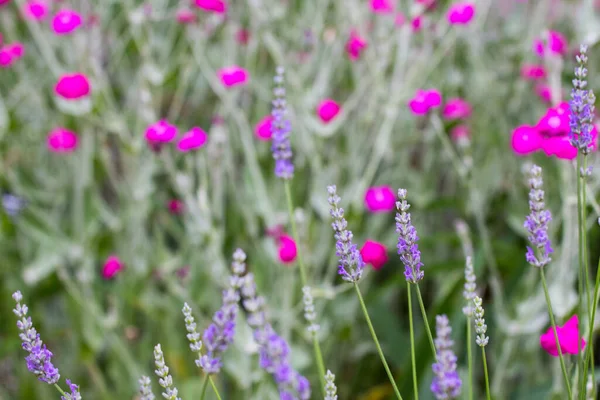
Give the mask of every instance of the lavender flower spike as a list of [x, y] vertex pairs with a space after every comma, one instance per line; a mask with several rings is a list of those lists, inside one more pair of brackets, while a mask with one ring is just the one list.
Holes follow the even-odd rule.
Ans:
[[146, 376], [142, 376], [139, 380], [138, 382], [139, 384], [139, 388], [140, 400], [153, 400], [156, 398], [155, 397], [152, 391], [150, 378]]
[[334, 220], [332, 226], [335, 233], [336, 245], [336, 254], [339, 258], [338, 274], [345, 280], [349, 282], [358, 282], [362, 276], [365, 264], [359, 251], [356, 245], [352, 243], [353, 235], [351, 231], [347, 229], [348, 224], [344, 217], [344, 210], [339, 207], [340, 199], [336, 192], [336, 185], [327, 186], [329, 196], [328, 201], [330, 205], [330, 214]]
[[289, 136], [291, 131], [291, 124], [287, 116], [287, 106], [285, 97], [284, 78], [284, 67], [278, 67], [276, 71], [274, 94], [272, 113], [273, 120], [271, 125], [272, 137], [272, 151], [275, 162], [275, 175], [280, 178], [287, 179], [291, 179], [294, 174], [294, 166], [292, 162], [292, 153], [291, 144]]
[[61, 396], [61, 400], [82, 400], [81, 394], [80, 394], [78, 385], [77, 385], [73, 383], [68, 379], [67, 378], [66, 382], [70, 389], [71, 393], [65, 393], [65, 396]]
[[572, 145], [578, 149], [584, 155], [588, 154], [591, 150], [593, 140], [592, 131], [593, 127], [595, 95], [592, 90], [586, 89], [587, 83], [586, 79], [588, 71], [586, 67], [588, 59], [587, 54], [587, 46], [583, 45], [580, 48], [580, 53], [576, 58], [578, 65], [575, 69], [575, 78], [573, 81], [573, 88], [571, 92], [570, 109], [570, 132], [569, 136]]
[[474, 270], [472, 259], [469, 255], [466, 260], [465, 273], [465, 282], [464, 286], [463, 297], [466, 301], [466, 305], [463, 309], [463, 313], [469, 318], [473, 316], [475, 309], [474, 305], [472, 304], [473, 300], [476, 296], [476, 276]]
[[449, 321], [446, 315], [438, 315], [436, 318], [436, 328], [437, 336], [435, 340], [435, 346], [437, 351], [436, 358], [437, 362], [433, 364], [432, 369], [434, 373], [434, 377], [430, 388], [437, 400], [444, 400], [455, 399], [460, 395], [462, 382], [457, 371], [457, 358], [452, 350], [453, 342], [450, 337], [451, 329], [449, 325]]
[[326, 396], [323, 400], [337, 400], [338, 398], [337, 393], [337, 388], [334, 381], [335, 379], [335, 375], [329, 370], [327, 370], [327, 372], [325, 376], [326, 384], [325, 386]]
[[21, 333], [19, 335], [22, 341], [22, 348], [30, 354], [25, 358], [28, 370], [36, 375], [40, 381], [53, 385], [59, 381], [60, 377], [58, 369], [52, 364], [51, 359], [53, 355], [46, 347], [43, 343], [39, 334], [33, 326], [31, 318], [27, 316], [28, 308], [26, 304], [21, 304], [23, 297], [20, 291], [16, 291], [12, 296], [16, 303], [16, 307], [13, 311], [20, 320], [16, 324]]
[[542, 174], [542, 170], [538, 165], [533, 165], [531, 169], [529, 183], [530, 187], [529, 198], [529, 203], [530, 213], [526, 218], [524, 225], [529, 234], [528, 239], [532, 245], [532, 247], [527, 246], [526, 259], [531, 265], [541, 268], [548, 264], [551, 260], [549, 254], [553, 252], [548, 234], [548, 225], [551, 220], [551, 212], [545, 208]]
[[163, 393], [163, 397], [168, 400], [181, 400], [181, 398], [177, 397], [178, 393], [177, 389], [173, 384], [173, 379], [169, 373], [169, 369], [166, 365], [164, 360], [164, 356], [160, 344], [155, 345], [154, 353], [155, 363], [157, 370], [155, 370], [155, 374], [159, 377], [159, 385], [165, 389]]
[[406, 189], [398, 189], [398, 195], [399, 201], [396, 202], [397, 213], [396, 214], [396, 231], [399, 235], [397, 247], [399, 256], [405, 268], [404, 274], [407, 281], [415, 284], [424, 278], [424, 272], [420, 269], [423, 265], [421, 261], [421, 254], [418, 248], [417, 242], [419, 238], [416, 230], [411, 221], [411, 215], [408, 211], [411, 205], [406, 201], [407, 193]]

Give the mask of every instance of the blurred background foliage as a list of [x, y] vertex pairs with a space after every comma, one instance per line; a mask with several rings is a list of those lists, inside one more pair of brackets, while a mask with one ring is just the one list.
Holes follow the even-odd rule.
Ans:
[[[598, 88], [596, 42], [600, 34], [599, 16], [592, 1], [478, 0], [476, 20], [468, 27], [448, 27], [443, 14], [450, 1], [442, 1], [427, 14], [423, 31], [413, 33], [409, 24], [397, 27], [392, 16], [372, 14], [365, 0], [232, 1], [226, 18], [198, 12], [199, 23], [186, 25], [175, 23], [176, 0], [72, 1], [70, 6], [98, 20], [73, 36], [53, 37], [46, 23], [23, 22], [18, 10], [23, 1], [17, 0], [0, 9], [0, 29], [5, 41], [23, 41], [27, 56], [12, 68], [0, 70], [0, 190], [25, 198], [27, 205], [17, 217], [0, 214], [0, 383], [1, 399], [52, 399], [58, 394], [26, 372], [9, 294], [22, 289], [39, 333], [52, 351], [62, 375], [81, 385], [84, 399], [133, 399], [139, 375], [153, 373], [152, 348], [160, 341], [183, 399], [197, 398], [201, 379], [187, 345], [181, 307], [187, 301], [203, 329], [219, 305], [233, 249], [243, 247], [277, 329], [292, 342], [294, 366], [311, 379], [315, 399], [319, 394], [309, 339], [305, 331], [296, 266], [285, 267], [277, 260], [276, 245], [264, 230], [277, 224], [289, 225], [282, 182], [274, 177], [269, 143], [255, 140], [252, 127], [269, 112], [275, 66], [285, 65], [296, 173], [291, 187], [321, 328], [320, 336], [327, 368], [336, 373], [340, 399], [387, 399], [391, 392], [353, 292], [338, 276], [325, 187], [335, 183], [358, 243], [373, 239], [387, 245], [390, 261], [379, 271], [370, 270], [361, 286], [388, 359], [407, 399], [412, 391], [403, 269], [395, 253], [394, 214], [368, 214], [363, 205], [364, 191], [373, 184], [407, 188], [425, 265], [424, 296], [429, 315], [447, 313], [453, 325], [461, 373], [465, 373], [464, 318], [461, 313], [464, 260], [471, 240], [478, 282], [486, 307], [490, 339], [488, 359], [496, 399], [546, 399], [560, 374], [557, 363], [539, 349], [539, 335], [549, 324], [536, 273], [526, 264], [523, 220], [528, 211], [524, 167], [533, 160], [544, 167], [548, 203], [554, 215], [553, 236], [556, 251], [548, 272], [555, 310], [561, 321], [573, 310], [576, 249], [575, 174], [572, 164], [539, 154], [521, 159], [510, 148], [511, 130], [519, 124], [534, 124], [547, 107], [534, 93], [533, 84], [520, 78], [521, 64], [536, 61], [531, 45], [547, 28], [565, 33], [574, 52], [582, 40], [591, 44], [591, 88]], [[259, 371], [249, 329], [241, 322], [233, 348], [225, 354], [225, 370], [217, 379], [225, 399], [276, 399], [271, 378]], [[406, 105], [417, 88], [437, 87], [446, 98], [461, 96], [473, 105], [470, 146], [461, 149], [447, 134], [453, 125], [434, 115], [429, 122], [412, 115]], [[179, 153], [171, 146], [156, 154], [145, 144], [144, 128], [165, 116], [182, 130], [201, 125], [209, 134], [208, 146], [194, 153]], [[92, 80], [93, 112], [70, 117], [52, 97], [52, 88], [60, 72], [84, 71]], [[81, 144], [75, 153], [63, 156], [47, 152], [45, 134], [58, 125], [78, 132]], [[416, 321], [421, 399], [430, 399], [431, 359], [420, 319]], [[220, 86], [215, 70], [234, 63], [250, 70], [250, 85], [230, 91]], [[352, 29], [358, 29], [369, 42], [362, 59], [351, 63], [343, 48]], [[314, 113], [318, 102], [328, 96], [342, 104], [342, 114], [325, 126]], [[100, 278], [101, 263], [113, 253], [123, 260], [127, 268], [113, 281]], [[548, 69], [568, 94], [574, 63], [571, 56]], [[593, 176], [590, 183], [590, 228], [596, 221], [599, 206], [595, 201], [600, 182]], [[179, 198], [186, 204], [182, 216], [169, 213], [167, 202]], [[590, 232], [592, 264], [599, 258], [597, 229]], [[235, 40], [240, 28], [251, 33], [245, 46]], [[458, 234], [456, 221], [465, 221], [468, 233]], [[407, 16], [413, 3], [398, 1]], [[453, 168], [470, 159], [471, 168]]]

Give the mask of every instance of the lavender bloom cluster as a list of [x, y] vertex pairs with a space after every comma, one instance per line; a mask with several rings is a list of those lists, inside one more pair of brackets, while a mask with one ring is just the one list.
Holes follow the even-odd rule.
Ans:
[[46, 347], [32, 323], [31, 317], [27, 316], [28, 308], [26, 304], [20, 304], [23, 298], [21, 292], [17, 291], [12, 296], [16, 303], [16, 307], [13, 311], [20, 320], [17, 322], [17, 326], [21, 333], [19, 335], [22, 341], [22, 348], [30, 354], [25, 358], [28, 370], [36, 375], [38, 379], [51, 385], [56, 384], [60, 378], [59, 370], [53, 365], [51, 360], [53, 355]]
[[146, 376], [142, 376], [139, 380], [138, 382], [139, 384], [139, 388], [140, 400], [155, 400], [155, 397], [152, 391], [150, 378]]
[[415, 284], [424, 278], [424, 273], [420, 268], [424, 265], [421, 261], [421, 254], [417, 242], [419, 239], [417, 232], [411, 221], [411, 215], [408, 211], [411, 205], [406, 201], [407, 193], [406, 189], [398, 189], [398, 195], [399, 201], [396, 202], [397, 213], [396, 214], [396, 231], [399, 235], [397, 246], [399, 256], [405, 268], [404, 274], [407, 281]]
[[457, 358], [452, 350], [453, 342], [450, 337], [451, 333], [451, 329], [447, 315], [438, 315], [436, 318], [436, 334], [435, 345], [437, 353], [436, 360], [432, 367], [434, 377], [430, 388], [436, 399], [441, 400], [455, 399], [460, 395], [462, 382], [457, 371]]
[[265, 307], [266, 302], [263, 297], [258, 295], [253, 273], [249, 273], [240, 278], [241, 283], [240, 290], [242, 298], [242, 303], [248, 314], [247, 322], [254, 331], [254, 338], [259, 346], [259, 365], [273, 376], [278, 387], [281, 400], [309, 400], [311, 393], [309, 381], [292, 367], [290, 361], [290, 349], [285, 339], [278, 335], [268, 322]]
[[573, 81], [573, 89], [571, 90], [570, 111], [570, 140], [573, 146], [577, 147], [582, 154], [588, 154], [591, 150], [593, 138], [592, 133], [593, 125], [595, 96], [592, 90], [586, 89], [587, 83], [586, 79], [587, 75], [587, 46], [583, 45], [580, 48], [580, 53], [576, 58], [578, 64], [575, 70], [575, 78]]
[[280, 178], [287, 179], [291, 179], [294, 174], [294, 166], [292, 162], [292, 152], [290, 139], [291, 123], [287, 117], [287, 105], [285, 97], [286, 93], [283, 85], [284, 81], [284, 67], [278, 67], [276, 71], [276, 75], [274, 79], [275, 84], [272, 114], [273, 119], [271, 124], [272, 138], [272, 152], [275, 163], [275, 175]]
[[178, 396], [178, 389], [174, 386], [172, 377], [169, 373], [169, 369], [165, 362], [163, 352], [160, 344], [155, 345], [154, 353], [155, 363], [157, 370], [155, 370], [155, 374], [159, 377], [159, 385], [165, 389], [163, 393], [163, 397], [168, 400], [182, 400]]
[[352, 243], [353, 235], [351, 231], [347, 229], [348, 224], [344, 217], [344, 211], [339, 205], [341, 198], [337, 195], [335, 184], [327, 187], [329, 196], [328, 200], [330, 207], [330, 214], [333, 219], [332, 227], [335, 233], [336, 245], [336, 255], [339, 259], [338, 274], [345, 280], [349, 282], [357, 282], [361, 279], [365, 264], [359, 251], [356, 244]]
[[530, 187], [529, 198], [529, 203], [530, 213], [526, 218], [524, 225], [529, 234], [528, 239], [533, 247], [527, 247], [526, 260], [532, 265], [541, 268], [548, 264], [551, 260], [549, 254], [553, 252], [548, 234], [548, 225], [551, 220], [551, 215], [550, 211], [545, 209], [542, 173], [542, 168], [534, 164], [531, 169], [529, 183]]
[[66, 392], [64, 396], [61, 396], [61, 400], [81, 400], [82, 398], [80, 394], [78, 385], [77, 385], [73, 383], [68, 379], [67, 378], [66, 382], [68, 386], [71, 393], [67, 393]]
[[[213, 317], [213, 321], [204, 332], [203, 337], [203, 343], [207, 350], [206, 354], [201, 356], [196, 362], [207, 374], [215, 374], [219, 373], [222, 366], [221, 356], [234, 339], [236, 319], [239, 307], [238, 304], [240, 300], [239, 290], [241, 283], [241, 279], [240, 275], [244, 270], [245, 255], [241, 249], [237, 249], [234, 253], [233, 258], [232, 269], [234, 273], [230, 278], [229, 287], [222, 294], [222, 308], [215, 313]], [[197, 340], [191, 331], [192, 338], [190, 346], [192, 350], [196, 349], [200, 350]], [[195, 344], [192, 339], [196, 339]]]
[[464, 286], [463, 297], [466, 301], [466, 305], [463, 308], [463, 313], [469, 318], [473, 316], [475, 309], [473, 304], [473, 300], [476, 296], [476, 276], [474, 270], [472, 259], [469, 255], [466, 260], [465, 273], [465, 282]]

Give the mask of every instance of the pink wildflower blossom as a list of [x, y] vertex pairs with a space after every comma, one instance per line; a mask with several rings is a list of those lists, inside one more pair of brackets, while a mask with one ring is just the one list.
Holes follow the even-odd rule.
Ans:
[[465, 119], [470, 116], [472, 111], [471, 106], [466, 100], [459, 98], [452, 98], [447, 101], [443, 109], [442, 114], [443, 118], [447, 120]]
[[162, 143], [167, 143], [173, 141], [177, 135], [178, 131], [177, 127], [169, 123], [166, 119], [163, 119], [151, 125], [146, 129], [145, 136], [146, 139], [150, 144], [155, 143], [161, 144]]
[[413, 114], [418, 115], [423, 115], [433, 108], [440, 107], [442, 100], [441, 93], [436, 89], [418, 89], [416, 92], [414, 97], [410, 100], [408, 105]]
[[74, 32], [82, 26], [82, 18], [80, 14], [76, 11], [69, 9], [62, 9], [56, 13], [52, 20], [51, 25], [52, 29], [56, 35], [66, 35], [70, 34]]
[[[578, 317], [575, 313], [563, 326], [557, 326], [556, 331], [561, 351], [564, 354], [573, 354], [577, 355], [584, 348], [586, 343], [584, 339], [579, 337], [578, 326]], [[554, 335], [554, 331], [551, 326], [545, 333], [540, 336], [540, 345], [546, 352], [555, 357], [559, 357], [558, 348], [556, 344], [556, 339]]]
[[227, 67], [221, 68], [218, 73], [219, 78], [224, 86], [228, 87], [243, 86], [247, 84], [249, 80], [249, 74], [247, 70], [243, 68], [236, 65]]
[[55, 86], [54, 90], [57, 95], [65, 99], [70, 100], [80, 99], [89, 95], [91, 88], [87, 76], [82, 73], [73, 73], [71, 74], [65, 74], [60, 77]]
[[393, 190], [390, 186], [375, 186], [367, 189], [364, 200], [365, 206], [368, 211], [374, 213], [387, 212], [391, 211], [395, 209], [396, 198], [395, 194]]
[[351, 61], [355, 61], [359, 59], [362, 53], [367, 47], [367, 42], [356, 30], [352, 30], [349, 38], [346, 44], [346, 52]]
[[219, 14], [227, 13], [227, 3], [223, 0], [195, 0], [195, 5], [202, 10]]
[[114, 278], [124, 267], [124, 265], [120, 259], [114, 255], [110, 255], [106, 260], [103, 265], [102, 270], [102, 277], [107, 280]]
[[327, 123], [331, 122], [339, 113], [341, 109], [340, 105], [332, 99], [326, 99], [321, 101], [317, 107], [317, 113], [322, 122]]
[[375, 270], [380, 270], [388, 260], [387, 250], [385, 246], [381, 243], [371, 240], [367, 240], [364, 244], [360, 251], [362, 257], [364, 262], [372, 265]]
[[271, 129], [273, 118], [271, 115], [267, 115], [260, 120], [255, 126], [254, 133], [257, 138], [262, 141], [267, 141], [271, 139], [272, 133]]
[[452, 25], [466, 25], [470, 23], [475, 15], [475, 6], [473, 2], [465, 1], [463, 2], [455, 3], [448, 8], [447, 17], [448, 22]]
[[194, 127], [184, 134], [177, 144], [177, 149], [182, 152], [186, 152], [203, 147], [207, 141], [207, 135], [205, 131], [198, 127]]
[[30, 20], [36, 21], [40, 21], [46, 18], [48, 14], [49, 10], [48, 3], [44, 0], [31, 0], [24, 4], [23, 9], [23, 13], [25, 17]]
[[50, 132], [47, 137], [47, 146], [49, 151], [57, 153], [69, 153], [73, 152], [77, 148], [78, 142], [78, 138], [75, 133], [64, 128], [56, 128]]
[[279, 259], [282, 263], [287, 264], [292, 263], [295, 261], [297, 254], [297, 246], [293, 238], [289, 236], [285, 235], [281, 235], [279, 238], [279, 246], [278, 253]]

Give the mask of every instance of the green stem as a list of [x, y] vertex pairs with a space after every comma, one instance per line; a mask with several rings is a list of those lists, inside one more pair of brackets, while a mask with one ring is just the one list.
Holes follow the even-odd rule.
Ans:
[[402, 400], [402, 397], [397, 386], [393, 376], [390, 370], [377, 337], [367, 310], [366, 306], [359, 288], [357, 283], [354, 281], [354, 286], [364, 315], [369, 329], [377, 349], [380, 358], [395, 393], [397, 399]]
[[210, 374], [208, 379], [218, 400], [222, 400], [218, 390], [215, 384], [213, 378], [212, 380], [212, 375], [211, 377]]
[[[473, 371], [472, 348], [472, 327], [471, 325], [472, 321], [471, 317], [467, 317], [467, 353], [468, 363], [469, 385], [468, 396], [469, 400], [473, 400]], [[486, 371], [486, 378], [487, 376], [487, 369]]]
[[[592, 314], [591, 319], [589, 324], [588, 339], [588, 345], [585, 351], [584, 374], [587, 374], [587, 367], [590, 362], [590, 359], [593, 353], [591, 343], [593, 342], [592, 337], [595, 323], [596, 311], [598, 305], [598, 301], [600, 285], [600, 260], [599, 258], [598, 266], [596, 274], [596, 279], [594, 289], [594, 294], [592, 306]], [[592, 358], [591, 362], [592, 370], [592, 377], [595, 377], [594, 372], [594, 362]], [[594, 390], [595, 388], [595, 378], [594, 380]]]
[[209, 375], [206, 375], [204, 379], [201, 391], [201, 395], [200, 400], [204, 400], [206, 394], [207, 386], [208, 388]]
[[488, 371], [486, 355], [485, 348], [484, 346], [481, 347], [482, 351], [482, 357], [484, 369], [484, 373], [486, 386], [486, 396], [487, 400], [491, 400], [491, 395], [489, 381]]
[[561, 366], [562, 371], [569, 398], [572, 399], [572, 393], [568, 376], [562, 352], [559, 341], [552, 309], [551, 302], [549, 294], [543, 267], [539, 268], [543, 287], [547, 305], [552, 328], [554, 335]]
[[66, 397], [66, 394], [58, 384], [54, 384], [54, 386], [60, 393], [63, 397]]
[[407, 281], [407, 293], [408, 303], [409, 319], [410, 341], [411, 354], [412, 374], [413, 379], [414, 399], [418, 400], [418, 387], [416, 366], [415, 347], [414, 332], [413, 323], [411, 291], [411, 283]]
[[[306, 270], [303, 258], [303, 254], [300, 243], [300, 239], [294, 214], [294, 209], [289, 180], [285, 180], [285, 184], [284, 184], [288, 209], [289, 216], [292, 229], [292, 234], [297, 246], [297, 252], [298, 262], [302, 284], [303, 287], [307, 286], [307, 279]], [[312, 334], [314, 354], [319, 374], [319, 378], [321, 385], [321, 390], [324, 397], [326, 396], [325, 385], [326, 385], [325, 378], [325, 368], [322, 353], [318, 339], [314, 331]]]
[[432, 352], [434, 359], [436, 358], [436, 351], [434, 342], [431, 330], [429, 324], [427, 316], [422, 297], [419, 285], [415, 283], [415, 285], [417, 289], [417, 294], [422, 315], [424, 323], [430, 344]]

